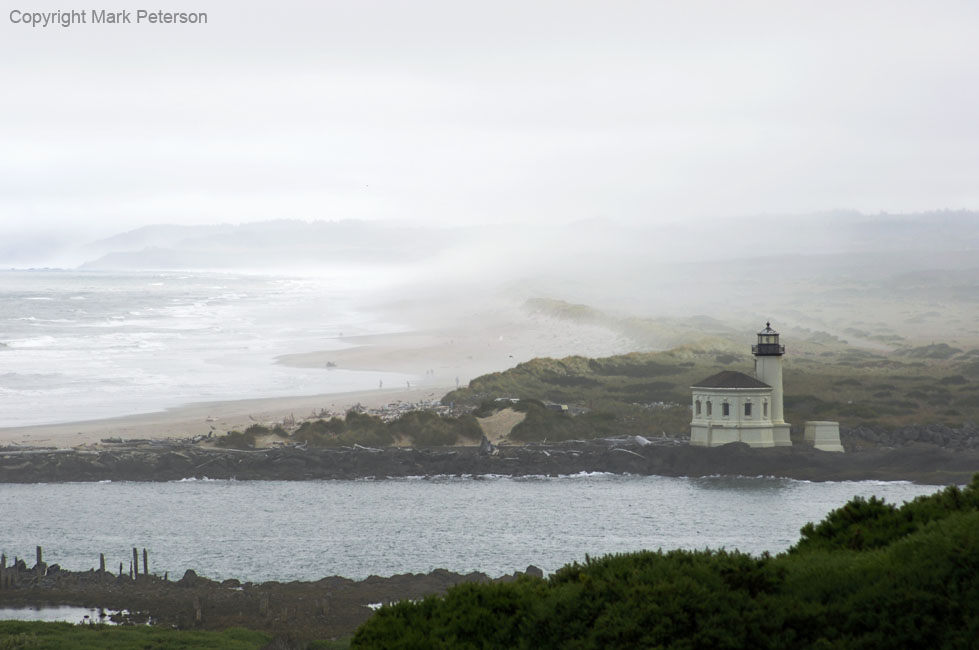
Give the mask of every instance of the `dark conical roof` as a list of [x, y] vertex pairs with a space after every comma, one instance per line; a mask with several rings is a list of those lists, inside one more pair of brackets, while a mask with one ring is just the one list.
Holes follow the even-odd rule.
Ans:
[[700, 388], [772, 388], [768, 385], [761, 381], [742, 372], [726, 370], [718, 373], [696, 383], [691, 387]]
[[766, 321], [766, 328], [757, 334], [762, 335], [778, 335], [778, 332], [777, 332], [771, 328], [771, 323]]

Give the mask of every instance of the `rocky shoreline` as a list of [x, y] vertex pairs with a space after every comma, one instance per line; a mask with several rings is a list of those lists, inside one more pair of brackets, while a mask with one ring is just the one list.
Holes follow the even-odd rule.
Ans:
[[309, 448], [285, 447], [248, 451], [211, 448], [185, 442], [131, 441], [94, 450], [0, 449], [0, 483], [123, 481], [169, 481], [194, 478], [250, 480], [349, 480], [451, 475], [556, 476], [586, 472], [695, 477], [718, 475], [771, 476], [814, 481], [868, 480], [907, 480], [924, 484], [943, 485], [968, 483], [979, 468], [979, 449], [953, 449], [929, 443], [914, 443], [892, 448], [866, 448], [843, 454], [822, 452], [803, 445], [755, 450], [739, 442], [715, 448], [690, 447], [685, 441], [669, 438], [620, 437], [607, 439], [518, 446], [423, 448]]
[[955, 428], [938, 423], [926, 425], [905, 426], [886, 429], [863, 426], [849, 427], [841, 427], [841, 436], [847, 451], [881, 447], [897, 447], [921, 443], [932, 444], [943, 448], [955, 450], [979, 450], [979, 427], [971, 422]]
[[[623, 437], [550, 444], [429, 448], [302, 448], [287, 446], [251, 451], [220, 449], [184, 441], [119, 441], [94, 449], [69, 450], [0, 448], [0, 483], [103, 481], [169, 481], [193, 478], [252, 480], [322, 480], [381, 479], [414, 476], [560, 476], [584, 472], [697, 477], [720, 475], [771, 476], [814, 481], [869, 480], [907, 480], [929, 485], [966, 484], [979, 469], [979, 451], [913, 441], [892, 448], [852, 448], [845, 454], [822, 452], [803, 445], [758, 450], [739, 443], [703, 449], [674, 438]], [[144, 555], [142, 575], [134, 552], [135, 573], [104, 568], [71, 572], [42, 562], [40, 548], [33, 568], [23, 560], [0, 560], [0, 607], [67, 605], [108, 610], [114, 623], [147, 623], [184, 628], [221, 629], [240, 625], [290, 639], [335, 638], [352, 634], [379, 604], [443, 593], [456, 583], [492, 581], [485, 573], [457, 574], [443, 570], [354, 581], [340, 576], [293, 582], [242, 583], [237, 580], [213, 581], [188, 571], [178, 580], [148, 573]], [[525, 573], [540, 576], [540, 570], [529, 566]], [[519, 572], [495, 580], [516, 580]]]
[[[377, 606], [405, 599], [419, 599], [432, 594], [443, 594], [453, 585], [468, 582], [512, 581], [523, 573], [519, 572], [492, 580], [483, 573], [458, 574], [439, 569], [426, 574], [407, 574], [384, 577], [372, 576], [360, 581], [339, 577], [327, 577], [313, 581], [243, 583], [233, 579], [218, 582], [199, 576], [189, 569], [178, 581], [146, 572], [134, 574], [101, 569], [70, 571], [39, 561], [31, 567], [22, 559], [7, 566], [0, 566], [0, 607], [10, 608], [64, 605], [106, 610], [106, 622], [125, 624], [150, 624], [185, 629], [225, 629], [231, 627], [244, 627], [295, 639], [334, 638], [350, 635], [369, 618]], [[541, 576], [542, 572], [535, 567], [527, 567], [527, 574]]]

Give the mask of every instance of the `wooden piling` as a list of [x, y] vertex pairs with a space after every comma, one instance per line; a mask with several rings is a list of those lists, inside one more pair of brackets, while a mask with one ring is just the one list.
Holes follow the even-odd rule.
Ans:
[[35, 572], [37, 577], [41, 577], [45, 575], [45, 567], [43, 563], [43, 555], [42, 548], [39, 544], [36, 548], [36, 557]]
[[105, 558], [104, 553], [100, 553], [99, 568], [99, 572], [103, 574], [104, 574], [106, 569], [105, 564]]
[[0, 590], [4, 589], [6, 585], [6, 554], [0, 554]]
[[193, 603], [194, 608], [195, 612], [195, 620], [198, 624], [202, 622], [202, 613], [203, 605], [202, 600], [200, 596], [195, 596]]
[[136, 547], [132, 547], [133, 555], [131, 570], [131, 574], [134, 579], [138, 578], [139, 569], [139, 565], [138, 552]]
[[122, 562], [120, 562], [119, 569], [119, 576], [120, 578], [123, 577], [124, 573], [123, 574], [124, 568], [124, 563]]
[[142, 551], [143, 567], [143, 573], [144, 577], [148, 577], [148, 556], [147, 551], [144, 547]]
[[267, 618], [269, 615], [270, 610], [269, 603], [269, 593], [263, 593], [260, 595], [259, 606], [259, 616]]

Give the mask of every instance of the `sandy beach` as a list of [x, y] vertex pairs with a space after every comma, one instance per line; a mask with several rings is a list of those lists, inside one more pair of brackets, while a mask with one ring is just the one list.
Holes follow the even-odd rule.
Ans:
[[211, 432], [224, 433], [232, 429], [242, 430], [252, 424], [281, 422], [284, 418], [295, 417], [296, 421], [325, 411], [339, 415], [358, 404], [368, 408], [376, 408], [395, 402], [415, 402], [440, 398], [449, 388], [429, 385], [409, 390], [403, 388], [358, 392], [200, 403], [175, 408], [160, 412], [136, 414], [117, 418], [14, 428], [0, 429], [0, 445], [37, 446], [65, 448], [95, 444], [104, 438], [145, 439], [187, 438]]
[[437, 400], [452, 389], [486, 373], [504, 370], [536, 357], [561, 357], [571, 355], [602, 356], [633, 351], [632, 341], [598, 326], [574, 324], [514, 309], [484, 314], [471, 314], [464, 321], [445, 327], [390, 334], [340, 338], [352, 347], [340, 350], [316, 351], [279, 357], [278, 363], [293, 367], [354, 370], [399, 372], [416, 376], [419, 380], [408, 385], [390, 386], [359, 392], [194, 403], [157, 412], [134, 414], [115, 418], [0, 429], [0, 446], [33, 446], [66, 448], [97, 444], [104, 438], [143, 439], [185, 438], [214, 432], [219, 435], [234, 429], [241, 430], [255, 423], [271, 424], [290, 417], [298, 421], [324, 412], [341, 414], [357, 404], [374, 409], [393, 403]]

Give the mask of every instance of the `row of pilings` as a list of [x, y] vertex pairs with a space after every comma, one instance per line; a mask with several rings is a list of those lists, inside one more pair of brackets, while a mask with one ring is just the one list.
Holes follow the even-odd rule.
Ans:
[[[50, 574], [56, 574], [61, 572], [61, 567], [57, 564], [49, 566], [43, 560], [43, 549], [39, 544], [36, 548], [36, 559], [34, 567], [28, 567], [25, 560], [14, 556], [12, 564], [8, 566], [6, 554], [0, 554], [0, 590], [18, 587], [30, 584], [37, 584]], [[131, 580], [138, 580], [149, 576], [148, 549], [142, 548], [142, 573], [140, 573], [139, 556], [139, 551], [135, 546], [132, 550], [132, 558], [129, 563], [128, 575]], [[106, 569], [105, 553], [100, 553], [98, 574], [104, 576], [109, 575]], [[125, 562], [119, 562], [118, 578], [125, 577]]]

